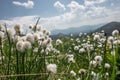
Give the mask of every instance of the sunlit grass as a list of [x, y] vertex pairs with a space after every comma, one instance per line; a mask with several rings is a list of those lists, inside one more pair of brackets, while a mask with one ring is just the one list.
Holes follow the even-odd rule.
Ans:
[[116, 29], [112, 32], [112, 36], [105, 36], [105, 32], [103, 30], [101, 33], [95, 32], [97, 33], [88, 34], [84, 33], [84, 34], [81, 33], [77, 36], [72, 35], [69, 37], [60, 37], [60, 38], [56, 40], [52, 40], [49, 36], [50, 36], [50, 31], [47, 30], [38, 25], [37, 25], [39, 20], [38, 18], [37, 24], [36, 22], [35, 26], [30, 26], [30, 33], [26, 34], [22, 34], [20, 25], [15, 25], [14, 30], [8, 29], [6, 25], [3, 25], [0, 29], [0, 80], [117, 80], [120, 78], [116, 76], [120, 73], [119, 71], [120, 61], [119, 62], [120, 56], [120, 38], [119, 33]]

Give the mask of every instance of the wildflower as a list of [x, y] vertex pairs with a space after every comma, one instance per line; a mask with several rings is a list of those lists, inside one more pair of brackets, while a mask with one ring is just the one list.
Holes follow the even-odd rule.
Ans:
[[77, 80], [82, 80], [79, 78], [77, 78]]
[[90, 61], [89, 64], [91, 66], [96, 67], [96, 61], [92, 60], [94, 61]]
[[102, 44], [98, 45], [98, 48], [101, 48], [102, 46]]
[[36, 41], [40, 38], [38, 33], [34, 33], [33, 36], [35, 41]]
[[79, 50], [79, 47], [78, 46], [74, 46], [74, 50]]
[[71, 38], [73, 35], [74, 34], [70, 34]]
[[103, 60], [101, 56], [95, 56], [95, 60], [100, 67], [102, 61]]
[[32, 43], [33, 45], [34, 41], [34, 36], [31, 34], [27, 34], [26, 39], [28, 41]]
[[71, 63], [75, 63], [74, 56], [73, 54], [69, 54], [68, 56], [67, 54], [68, 60], [68, 62]]
[[105, 78], [108, 78], [109, 77], [109, 73], [107, 71], [105, 74]]
[[4, 33], [0, 31], [0, 39], [3, 39], [4, 37]]
[[38, 48], [37, 47], [33, 49], [33, 52], [36, 53], [38, 52]]
[[48, 64], [47, 67], [47, 71], [49, 72], [56, 73], [57, 71], [57, 65], [55, 64]]
[[73, 38], [69, 39], [72, 41], [73, 41]]
[[68, 62], [71, 63], [75, 63], [75, 62], [74, 58], [68, 58]]
[[53, 49], [53, 45], [51, 43], [47, 45], [48, 49], [49, 47], [51, 51]]
[[84, 33], [84, 35], [87, 35], [87, 33]]
[[56, 45], [58, 45], [62, 44], [62, 41], [59, 39], [56, 40]]
[[109, 37], [108, 38], [108, 42], [112, 43], [114, 40], [115, 39], [111, 36]]
[[113, 43], [114, 45], [118, 45], [116, 44], [120, 45], [120, 40], [115, 40]]
[[115, 50], [112, 50], [111, 53], [112, 56], [115, 56]]
[[25, 49], [23, 47], [23, 43], [24, 45], [23, 41], [18, 41], [16, 45], [16, 49], [21, 52], [24, 52]]
[[43, 48], [41, 51], [42, 55], [45, 51]]
[[82, 47], [80, 50], [79, 48], [79, 53], [84, 53], [85, 51], [84, 47], [83, 49]]
[[30, 42], [29, 41], [25, 41], [23, 45], [23, 48], [26, 49], [31, 49], [32, 47]]
[[50, 36], [49, 35], [52, 33], [50, 31], [46, 31], [46, 35]]
[[79, 33], [79, 37], [83, 36], [82, 35], [82, 33]]
[[96, 34], [95, 36], [94, 34], [94, 39], [95, 41], [99, 41], [100, 39], [100, 35]]
[[19, 41], [19, 36], [14, 36], [13, 38], [13, 42], [16, 43]]
[[14, 29], [16, 33], [16, 34], [20, 34], [21, 31], [20, 30], [21, 26], [18, 24], [17, 23], [14, 27]]
[[70, 75], [72, 76], [76, 76], [76, 73], [72, 70], [71, 72], [70, 70]]
[[106, 39], [105, 38], [101, 38], [100, 41], [102, 43], [104, 43]]
[[3, 26], [4, 25], [0, 24], [0, 30], [2, 30]]
[[100, 31], [103, 33], [106, 31], [102, 30]]
[[92, 75], [95, 79], [96, 75], [96, 74], [93, 70], [91, 73], [91, 77]]
[[45, 53], [48, 54], [48, 52], [52, 51], [51, 50], [48, 46], [45, 50]]
[[109, 69], [110, 68], [110, 64], [106, 63], [105, 64], [105, 68]]
[[113, 36], [118, 36], [119, 35], [119, 31], [118, 30], [114, 30], [112, 33]]
[[12, 38], [13, 34], [12, 30], [11, 29], [7, 29], [7, 33], [10, 38]]
[[47, 30], [45, 29], [42, 30], [43, 34], [46, 34]]
[[29, 29], [32, 29], [33, 27], [33, 25], [31, 23], [29, 26]]
[[36, 30], [39, 31], [43, 30], [41, 29], [43, 28], [39, 25], [40, 26], [37, 26]]
[[42, 41], [41, 45], [42, 47], [46, 47], [48, 43], [48, 40], [43, 40], [45, 41]]
[[78, 74], [83, 75], [85, 75], [87, 71], [84, 69], [80, 69], [78, 73]]

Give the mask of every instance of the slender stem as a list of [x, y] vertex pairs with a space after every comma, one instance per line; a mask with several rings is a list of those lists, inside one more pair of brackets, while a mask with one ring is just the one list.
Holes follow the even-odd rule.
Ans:
[[[19, 60], [18, 55], [18, 51], [16, 49], [16, 73], [19, 74], [19, 66], [18, 68], [19, 64]], [[17, 79], [18, 80], [20, 80], [18, 76]]]
[[11, 48], [12, 46], [10, 41], [10, 37], [7, 31], [7, 27], [5, 23], [5, 28], [8, 40], [10, 48], [9, 46], [9, 48], [8, 61], [8, 66], [7, 75], [9, 75], [10, 68], [11, 58]]
[[[25, 53], [22, 53], [22, 73], [25, 74]], [[23, 80], [25, 80], [25, 76], [23, 76]]]

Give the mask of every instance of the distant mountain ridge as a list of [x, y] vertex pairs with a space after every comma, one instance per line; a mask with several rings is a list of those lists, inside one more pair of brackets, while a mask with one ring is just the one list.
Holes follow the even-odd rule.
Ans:
[[84, 33], [97, 32], [101, 32], [103, 29], [105, 32], [106, 33], [109, 35], [111, 35], [112, 31], [117, 29], [118, 30], [120, 31], [120, 22], [114, 22], [116, 21], [105, 24], [93, 25], [89, 25], [78, 27], [74, 27], [62, 30], [55, 30], [51, 31], [52, 33], [52, 35], [57, 35], [61, 34], [65, 35], [69, 35], [70, 33], [75, 34], [79, 34], [80, 32]]
[[53, 35], [60, 34], [65, 34], [66, 35], [71, 33], [76, 34], [80, 33], [80, 32], [84, 33], [88, 33], [93, 31], [99, 28], [102, 24], [98, 24], [100, 25], [87, 25], [79, 27], [74, 27], [66, 29], [58, 30], [60, 29], [58, 29], [51, 31]]
[[112, 31], [117, 29], [118, 30], [120, 31], [120, 22], [111, 22], [95, 30], [94, 32], [101, 32], [99, 31], [104, 30], [107, 35], [111, 35]]

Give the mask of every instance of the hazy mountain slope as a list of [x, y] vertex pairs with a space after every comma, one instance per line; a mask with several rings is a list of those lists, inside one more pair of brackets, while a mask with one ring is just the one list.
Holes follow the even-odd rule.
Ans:
[[120, 22], [111, 22], [95, 30], [95, 32], [101, 32], [99, 31], [103, 30], [109, 35], [111, 35], [112, 31], [117, 29], [118, 30], [120, 31]]
[[74, 27], [66, 29], [60, 30], [55, 30], [51, 31], [53, 35], [61, 33], [64, 34], [71, 34], [69, 33], [77, 34], [81, 32], [85, 32], [88, 33], [99, 28], [101, 25], [102, 24], [98, 25], [91, 25], [93, 26], [89, 25], [78, 27]]

